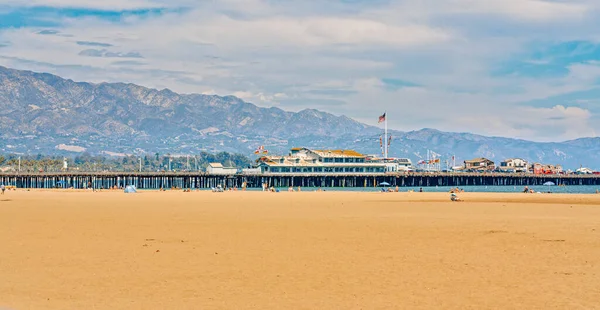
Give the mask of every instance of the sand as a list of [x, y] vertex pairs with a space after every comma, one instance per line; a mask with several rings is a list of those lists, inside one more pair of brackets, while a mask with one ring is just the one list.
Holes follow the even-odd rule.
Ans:
[[451, 203], [447, 193], [357, 193], [329, 192], [273, 193], [251, 192], [144, 192], [136, 194], [109, 192], [20, 191], [0, 195], [0, 309], [589, 309], [600, 308], [600, 195], [512, 194], [460, 194], [465, 202]]

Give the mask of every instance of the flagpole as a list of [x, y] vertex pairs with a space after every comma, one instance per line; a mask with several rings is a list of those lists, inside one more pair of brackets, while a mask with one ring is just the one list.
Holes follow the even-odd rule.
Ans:
[[385, 114], [384, 125], [385, 129], [384, 138], [384, 159], [387, 159], [388, 157], [388, 134], [387, 119], [388, 117], [386, 113]]

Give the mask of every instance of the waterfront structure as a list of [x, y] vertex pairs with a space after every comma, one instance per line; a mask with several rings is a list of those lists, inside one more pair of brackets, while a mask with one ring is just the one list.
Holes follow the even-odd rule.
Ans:
[[398, 158], [393, 160], [398, 164], [398, 171], [409, 171], [414, 170], [414, 168], [411, 160], [407, 158]]
[[576, 170], [577, 175], [578, 174], [594, 174], [594, 171], [590, 169], [585, 167], [582, 167]]
[[[261, 169], [259, 168], [245, 168], [241, 169], [241, 174], [246, 175], [257, 175], [261, 173]], [[239, 173], [239, 170], [238, 171]]]
[[552, 165], [548, 164], [534, 163], [531, 167], [532, 172], [535, 174], [559, 174], [563, 172], [563, 169], [561, 165]]
[[495, 168], [495, 163], [492, 161], [488, 159], [484, 158], [475, 158], [477, 159], [467, 160], [464, 161], [464, 165], [466, 170], [487, 171], [493, 171]]
[[220, 163], [211, 163], [206, 167], [206, 172], [210, 174], [221, 175], [233, 175], [237, 173], [237, 168], [233, 167], [225, 167]]
[[527, 172], [528, 170], [528, 163], [524, 159], [516, 158], [511, 158], [505, 160], [500, 163], [499, 170], [506, 172]]
[[472, 173], [468, 172], [454, 173], [435, 172], [411, 173], [313, 173], [253, 174], [217, 175], [198, 172], [63, 172], [38, 173], [22, 172], [0, 173], [0, 184], [17, 188], [70, 188], [83, 189], [87, 188], [104, 189], [133, 185], [138, 189], [182, 188], [209, 189], [220, 185], [224, 188], [242, 188], [245, 184], [249, 188], [260, 188], [265, 182], [269, 186], [286, 188], [290, 186], [313, 187], [350, 187], [373, 188], [384, 182], [388, 183], [392, 186], [406, 187], [463, 186], [515, 186], [515, 190], [520, 190], [522, 186], [540, 186], [548, 182], [552, 182], [558, 185], [589, 185], [600, 186], [600, 175], [588, 174], [536, 175], [532, 173]]
[[382, 163], [386, 165], [386, 172], [409, 172], [414, 170], [414, 168], [411, 160], [407, 158], [389, 158], [385, 159], [383, 158], [379, 158], [375, 156], [366, 156], [366, 162], [371, 163]]
[[288, 156], [263, 156], [258, 159], [258, 166], [263, 174], [304, 174], [308, 173], [329, 174], [380, 174], [390, 171], [398, 164], [384, 160], [370, 160], [367, 156], [352, 150], [313, 150], [305, 148], [293, 148]]

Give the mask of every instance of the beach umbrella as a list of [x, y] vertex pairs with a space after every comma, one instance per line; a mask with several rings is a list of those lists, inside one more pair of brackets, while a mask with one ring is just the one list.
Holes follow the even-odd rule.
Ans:
[[391, 185], [387, 182], [383, 182], [379, 184], [381, 185], [379, 186], [383, 186], [381, 187], [385, 186], [389, 186]]
[[555, 183], [550, 181], [543, 184], [545, 186], [555, 186]]
[[137, 191], [135, 187], [136, 186], [130, 185], [129, 185], [125, 187], [124, 192], [125, 193], [136, 193]]

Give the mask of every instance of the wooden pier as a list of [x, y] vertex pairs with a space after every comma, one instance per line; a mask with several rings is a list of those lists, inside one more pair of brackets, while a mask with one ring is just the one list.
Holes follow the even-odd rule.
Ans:
[[406, 187], [457, 186], [524, 186], [541, 185], [549, 181], [559, 185], [600, 185], [600, 175], [547, 175], [488, 173], [401, 173], [369, 174], [256, 174], [215, 175], [195, 172], [64, 172], [42, 173], [13, 173], [0, 173], [0, 184], [16, 186], [18, 188], [58, 188], [71, 187], [79, 189], [86, 188], [90, 185], [94, 188], [100, 188], [123, 187], [129, 185], [133, 185], [140, 189], [180, 188], [207, 189], [220, 185], [227, 188], [234, 187], [241, 188], [243, 183], [247, 184], [248, 188], [261, 188], [262, 184], [267, 182], [268, 186], [281, 187], [297, 186], [306, 187], [375, 187], [385, 181], [392, 186]]

